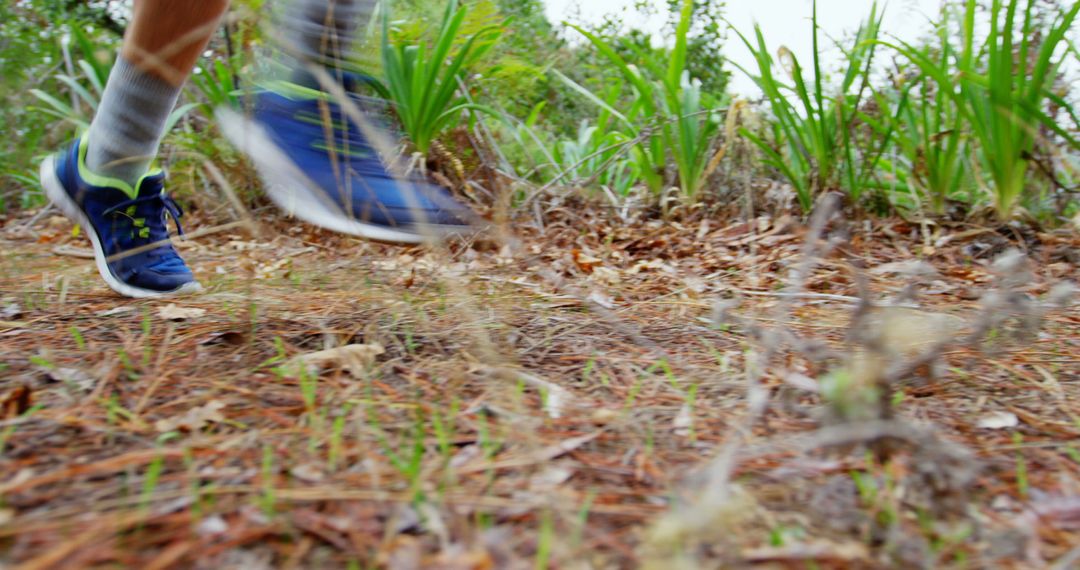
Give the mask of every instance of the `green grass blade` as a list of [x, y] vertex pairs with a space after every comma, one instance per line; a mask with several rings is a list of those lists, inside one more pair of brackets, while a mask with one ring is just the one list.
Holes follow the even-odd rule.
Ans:
[[98, 101], [96, 97], [89, 92], [85, 87], [78, 83], [75, 79], [65, 75], [57, 75], [56, 79], [67, 86], [73, 92], [92, 110], [96, 110], [98, 105]]
[[636, 132], [636, 127], [629, 119], [620, 112], [586, 88], [556, 69], [552, 69], [551, 72], [566, 85], [583, 96], [589, 101], [621, 121], [632, 131]]
[[692, 0], [683, 0], [678, 24], [675, 33], [675, 44], [670, 55], [666, 81], [670, 87], [678, 86], [686, 67], [687, 49], [687, 38], [690, 28], [694, 4]]

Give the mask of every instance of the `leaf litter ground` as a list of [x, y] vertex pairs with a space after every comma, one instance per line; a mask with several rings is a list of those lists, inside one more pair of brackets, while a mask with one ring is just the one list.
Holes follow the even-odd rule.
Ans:
[[[1025, 289], [1036, 298], [1058, 281], [1076, 278], [1076, 234], [1002, 235], [992, 232], [922, 227], [895, 219], [851, 223], [836, 232], [838, 246], [808, 277], [788, 319], [772, 318], [808, 230], [785, 216], [733, 223], [614, 221], [607, 213], [570, 207], [553, 211], [543, 229], [525, 228], [517, 245], [455, 244], [445, 251], [364, 243], [276, 220], [261, 238], [221, 233], [181, 246], [207, 290], [198, 296], [158, 301], [126, 301], [106, 291], [64, 219], [8, 219], [1, 235], [0, 355], [2, 386], [0, 548], [4, 560], [19, 567], [367, 568], [906, 567], [1043, 567], [1080, 558], [1080, 320], [1074, 312], [1051, 313], [1028, 343], [998, 339], [992, 351], [950, 348], [941, 375], [905, 382], [892, 400], [898, 415], [974, 452], [972, 484], [960, 493], [962, 515], [935, 516], [909, 500], [919, 459], [904, 456], [884, 464], [857, 448], [826, 450], [804, 442], [823, 425], [817, 380], [826, 372], [796, 353], [763, 372], [759, 390], [747, 385], [747, 368], [760, 347], [745, 328], [716, 320], [715, 300], [737, 298], [744, 321], [790, 330], [842, 353], [856, 289], [852, 266], [864, 267], [875, 296], [893, 295], [903, 283], [889, 267], [921, 257], [937, 270], [918, 296], [923, 311], [964, 317], [991, 279], [986, 262], [1010, 244], [1028, 250], [1037, 276]], [[711, 475], [727, 454], [730, 476], [719, 483]]]

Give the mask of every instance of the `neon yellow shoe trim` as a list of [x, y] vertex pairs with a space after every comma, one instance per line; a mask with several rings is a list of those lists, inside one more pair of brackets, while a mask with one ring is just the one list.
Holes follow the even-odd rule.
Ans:
[[296, 120], [306, 123], [321, 126], [329, 125], [331, 127], [338, 130], [347, 130], [348, 124], [342, 121], [324, 121], [319, 117], [311, 115], [307, 113], [298, 113], [293, 116]]
[[343, 148], [331, 147], [323, 143], [312, 143], [310, 147], [324, 152], [341, 154], [353, 158], [365, 158], [373, 156], [371, 153], [351, 148]]
[[88, 133], [85, 133], [80, 137], [77, 168], [80, 177], [91, 185], [98, 186], [108, 187], [120, 190], [132, 199], [137, 198], [138, 194], [138, 189], [144, 179], [148, 177], [157, 175], [162, 172], [160, 168], [156, 167], [152, 167], [143, 176], [139, 178], [134, 187], [122, 180], [105, 176], [93, 172], [86, 166], [86, 161]]
[[334, 99], [331, 94], [315, 89], [282, 80], [274, 80], [259, 83], [258, 85], [267, 90], [294, 100], [303, 99], [320, 99], [329, 101]]

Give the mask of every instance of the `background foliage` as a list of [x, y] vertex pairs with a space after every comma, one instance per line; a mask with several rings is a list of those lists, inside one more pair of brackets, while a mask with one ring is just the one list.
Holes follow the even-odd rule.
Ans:
[[[635, 10], [666, 23], [662, 40], [626, 25], [616, 14], [594, 25], [547, 21], [541, 0], [472, 0], [461, 4], [460, 20], [450, 31], [441, 25], [447, 3], [441, 0], [394, 0], [386, 7], [389, 35], [384, 43], [380, 25], [371, 25], [356, 64], [384, 82], [406, 71], [386, 68], [388, 53], [434, 53], [441, 41], [450, 60], [467, 45], [471, 53], [438, 81], [448, 89], [422, 117], [409, 110], [407, 93], [391, 99], [404, 121], [405, 151], [426, 154], [430, 166], [464, 187], [484, 182], [490, 194], [509, 193], [511, 205], [522, 206], [539, 196], [567, 192], [656, 208], [657, 214], [670, 215], [674, 205], [716, 202], [740, 195], [751, 201], [751, 183], [771, 180], [790, 189], [807, 212], [822, 191], [843, 191], [852, 206], [870, 213], [895, 211], [907, 216], [981, 216], [991, 208], [999, 222], [1019, 218], [1052, 226], [1077, 214], [1078, 153], [1074, 79], [1078, 51], [1070, 36], [1080, 4], [1037, 0], [961, 0], [944, 3], [934, 26], [917, 42], [903, 45], [879, 30], [886, 8], [867, 5], [865, 22], [856, 34], [838, 41], [848, 59], [837, 69], [824, 69], [819, 56], [832, 40], [819, 33], [814, 53], [797, 54], [756, 30], [730, 30], [720, 0], [639, 4]], [[22, 209], [42, 204], [34, 177], [36, 159], [72, 135], [88, 119], [125, 24], [121, 1], [22, 0], [0, 6], [0, 116], [11, 133], [0, 145], [0, 207]], [[164, 149], [177, 189], [205, 187], [200, 159], [215, 162], [252, 201], [260, 200], [242, 161], [221, 141], [210, 118], [217, 105], [241, 105], [266, 63], [268, 19], [259, 0], [234, 2], [235, 17], [193, 79]], [[735, 105], [727, 85], [731, 72], [752, 75], [763, 95]], [[732, 69], [723, 56], [732, 39], [756, 53], [752, 69]], [[426, 69], [444, 69], [434, 59]]]

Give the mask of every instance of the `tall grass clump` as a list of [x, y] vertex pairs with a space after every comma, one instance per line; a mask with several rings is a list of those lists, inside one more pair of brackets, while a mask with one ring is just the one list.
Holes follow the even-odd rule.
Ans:
[[[935, 81], [922, 74], [911, 74], [909, 68], [901, 66], [893, 88], [874, 94], [879, 108], [896, 108], [896, 112], [871, 123], [878, 136], [894, 135], [892, 151], [881, 160], [882, 171], [890, 177], [895, 191], [892, 195], [893, 202], [917, 210], [926, 210], [935, 215], [944, 214], [948, 200], [958, 200], [971, 203], [976, 199], [970, 158], [971, 150], [962, 113], [948, 91], [939, 87]], [[950, 44], [948, 11], [944, 9], [942, 20], [936, 24], [935, 43], [922, 44], [918, 49], [927, 59], [952, 57]]]
[[430, 47], [422, 40], [415, 43], [400, 43], [395, 41], [392, 34], [388, 10], [383, 9], [382, 24], [381, 57], [382, 69], [386, 82], [380, 90], [392, 103], [404, 132], [420, 154], [426, 155], [438, 135], [461, 119], [462, 111], [473, 110], [495, 113], [487, 107], [471, 103], [458, 93], [459, 79], [464, 72], [491, 49], [502, 32], [500, 25], [487, 26], [466, 37], [461, 36], [462, 25], [466, 17], [467, 7], [458, 5], [457, 0], [451, 0], [447, 5], [435, 39]]
[[1066, 34], [1072, 27], [1080, 10], [1080, 3], [1073, 3], [1068, 9], [1054, 11], [1050, 18], [1043, 20], [1037, 13], [1035, 0], [1028, 0], [1021, 11], [1021, 0], [992, 0], [989, 13], [989, 32], [984, 41], [978, 41], [976, 25], [980, 9], [976, 0], [966, 0], [961, 15], [960, 45], [943, 50], [940, 56], [902, 41], [891, 45], [936, 84], [936, 88], [956, 106], [964, 129], [972, 139], [978, 167], [983, 170], [997, 215], [1002, 221], [1011, 218], [1029, 185], [1033, 158], [1039, 145], [1049, 142], [1040, 133], [1040, 129], [1063, 140], [1072, 149], [1080, 148], [1076, 139], [1047, 112], [1052, 107], [1059, 108], [1079, 125], [1076, 113], [1062, 95], [1053, 90], [1068, 51]]
[[877, 133], [887, 129], [895, 135], [892, 157], [883, 157], [881, 167], [896, 183], [893, 201], [913, 209], [924, 209], [935, 215], [943, 215], [949, 200], [973, 201], [973, 183], [970, 166], [970, 147], [963, 132], [962, 118], [954, 103], [931, 81], [921, 79], [912, 81], [905, 89], [899, 101], [896, 116], [886, 117], [874, 126]]
[[595, 183], [621, 197], [628, 195], [639, 174], [636, 164], [632, 159], [626, 159], [622, 150], [625, 146], [633, 142], [624, 133], [611, 127], [612, 118], [610, 113], [603, 112], [595, 125], [586, 120], [581, 123], [574, 137], [559, 140], [552, 147], [552, 157], [562, 176], [569, 181], [586, 186], [590, 183]]
[[[98, 106], [113, 63], [100, 61], [96, 53], [98, 48], [85, 32], [74, 26], [70, 33], [70, 41], [61, 42], [61, 52], [69, 71], [51, 76], [64, 87], [53, 94], [37, 88], [30, 89], [29, 93], [43, 105], [32, 107], [35, 111], [72, 126], [79, 131], [87, 129], [91, 119]], [[168, 117], [164, 128], [167, 133], [197, 104], [188, 103], [177, 106]], [[65, 101], [59, 91], [66, 91], [70, 100]]]
[[629, 42], [622, 42], [622, 47], [633, 54], [645, 69], [627, 62], [611, 42], [578, 26], [571, 26], [588, 40], [608, 62], [612, 64], [633, 91], [635, 98], [627, 113], [623, 113], [578, 85], [573, 86], [603, 109], [618, 119], [634, 144], [633, 153], [637, 164], [636, 170], [653, 193], [659, 197], [665, 186], [665, 168], [669, 155], [674, 165], [682, 196], [693, 201], [704, 185], [711, 146], [720, 128], [719, 110], [703, 90], [700, 81], [692, 77], [687, 68], [688, 39], [694, 11], [694, 0], [683, 0], [675, 30], [674, 44], [664, 62]]
[[784, 80], [772, 56], [760, 27], [755, 25], [753, 40], [731, 27], [754, 56], [757, 73], [741, 68], [762, 90], [771, 111], [771, 132], [763, 136], [743, 128], [741, 132], [761, 150], [766, 164], [776, 169], [793, 186], [801, 206], [806, 212], [812, 207], [815, 195], [823, 190], [844, 189], [855, 200], [876, 174], [878, 159], [887, 146], [890, 132], [864, 140], [862, 145], [856, 144], [855, 129], [865, 118], [860, 108], [873, 94], [869, 81], [883, 15], [876, 2], [871, 5], [871, 13], [858, 29], [851, 46], [844, 50], [846, 67], [839, 86], [830, 89], [825, 84], [815, 1], [812, 8], [813, 46], [811, 77], [805, 78], [805, 68], [797, 57], [784, 46], [779, 49], [779, 63], [789, 79]]

